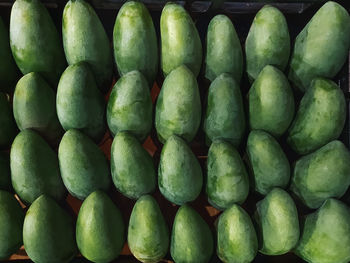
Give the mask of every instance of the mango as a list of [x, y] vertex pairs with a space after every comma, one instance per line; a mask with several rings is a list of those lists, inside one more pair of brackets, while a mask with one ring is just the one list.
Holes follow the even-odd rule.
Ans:
[[57, 155], [50, 147], [47, 143], [37, 132], [27, 129], [20, 132], [16, 137], [12, 145], [10, 155], [11, 178], [13, 187], [15, 191], [22, 201], [27, 203], [31, 203], [41, 195], [45, 194], [57, 200], [63, 200], [66, 194], [66, 190], [61, 178], [60, 173]]
[[169, 1], [164, 7], [161, 14], [160, 23], [161, 47], [161, 66], [164, 76], [166, 76], [172, 71], [182, 65], [186, 65], [193, 73], [196, 78], [199, 74], [202, 62], [202, 44], [196, 27], [191, 17], [181, 5]]
[[232, 263], [245, 263], [252, 262], [257, 254], [258, 246], [258, 239], [252, 222], [246, 211], [237, 204], [233, 204], [219, 216], [217, 227], [217, 254], [223, 262]]
[[301, 154], [307, 154], [319, 148], [329, 142], [338, 138], [342, 131], [346, 120], [346, 104], [344, 94], [343, 92], [333, 81], [321, 78], [317, 78], [312, 81], [310, 88], [307, 89], [301, 101], [294, 120], [288, 132], [287, 142], [296, 153]]
[[149, 195], [145, 195], [138, 199], [133, 208], [130, 218], [128, 232], [128, 245], [133, 255], [140, 261], [146, 263], [158, 262], [167, 254], [169, 245], [169, 230], [161, 211], [155, 199]]
[[107, 107], [107, 118], [108, 126], [113, 136], [121, 131], [127, 131], [134, 135], [141, 141], [145, 140], [152, 128], [152, 109], [153, 107], [150, 93], [146, 78], [138, 71], [132, 71], [121, 77], [114, 86], [110, 95]]
[[195, 77], [192, 73], [186, 66], [182, 65], [171, 72], [165, 79], [156, 103], [155, 124], [159, 140], [163, 143], [171, 136], [175, 134], [183, 138], [188, 142], [192, 141], [196, 134], [200, 124], [201, 118], [201, 104], [199, 91], [197, 82]]
[[111, 182], [110, 177], [110, 173], [108, 161], [100, 148], [88, 137], [78, 130], [72, 129], [65, 133], [60, 143], [58, 151], [59, 164], [62, 178], [66, 187], [71, 194], [79, 199], [83, 200], [91, 193], [97, 190], [108, 190]]
[[110, 262], [119, 256], [124, 244], [125, 238], [125, 228], [122, 216], [120, 211], [114, 204], [107, 194], [99, 190], [90, 194], [83, 203], [79, 211], [76, 226], [76, 240], [79, 250], [84, 257], [93, 262]]
[[90, 137], [97, 142], [101, 140], [106, 131], [105, 114], [105, 102], [102, 93], [99, 91], [92, 73], [88, 64], [84, 62], [81, 62], [70, 66], [64, 71], [60, 79], [57, 90], [57, 112], [59, 120], [62, 126], [66, 131], [70, 129], [78, 129]]
[[9, 100], [8, 96], [4, 93], [0, 92], [0, 128], [1, 126], [0, 133], [0, 148], [6, 148], [6, 149], [10, 146], [11, 146], [13, 140], [17, 133], [17, 129], [15, 121], [13, 116], [12, 107], [9, 101]]
[[57, 84], [60, 76], [66, 65], [62, 44], [60, 36], [48, 11], [44, 5], [38, 0], [16, 0], [13, 5], [11, 10], [10, 27], [10, 42], [12, 53], [17, 65], [22, 73], [25, 74], [32, 72], [36, 72], [42, 75], [54, 88]]
[[269, 255], [281, 255], [287, 253], [295, 247], [299, 239], [300, 232], [299, 227], [298, 213], [294, 201], [287, 192], [279, 188], [273, 188], [265, 198], [256, 204], [257, 209], [255, 215], [261, 237], [262, 242], [259, 251], [264, 254]]
[[248, 94], [249, 112], [249, 122], [251, 130], [263, 130], [276, 137], [278, 137], [285, 133], [293, 120], [295, 107], [293, 92], [286, 77], [284, 75], [280, 70], [273, 66], [267, 65], [262, 70], [251, 87]]
[[42, 195], [35, 200], [28, 210], [24, 219], [23, 232], [23, 237], [24, 247], [31, 260], [36, 263], [69, 263], [77, 253], [77, 250], [75, 238], [75, 230], [73, 218], [54, 201], [53, 199], [46, 195]]
[[11, 177], [10, 162], [9, 154], [6, 152], [0, 152], [0, 190], [2, 190], [11, 191], [12, 189]]
[[248, 156], [251, 174], [252, 172], [253, 186], [254, 190], [263, 195], [265, 195], [275, 187], [285, 188], [289, 182], [290, 176], [290, 165], [286, 156], [278, 142], [269, 134], [263, 131], [256, 130], [249, 133], [246, 150]]
[[64, 49], [68, 64], [71, 65], [84, 61], [88, 63], [94, 75], [98, 87], [103, 91], [107, 91], [111, 82], [113, 70], [112, 53], [109, 39], [101, 22], [94, 10], [87, 1], [81, 0], [69, 0], [66, 5], [63, 12], [62, 23], [62, 33]]
[[203, 122], [203, 129], [206, 135], [206, 143], [210, 146], [211, 142], [216, 139], [223, 139], [230, 142], [234, 146], [239, 146], [245, 131], [246, 125], [242, 96], [238, 83], [227, 73], [223, 73], [212, 82], [209, 88], [206, 110]]

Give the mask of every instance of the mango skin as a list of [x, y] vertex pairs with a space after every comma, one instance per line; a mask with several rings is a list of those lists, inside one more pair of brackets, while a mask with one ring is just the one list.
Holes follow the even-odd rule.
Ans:
[[296, 38], [290, 62], [290, 68], [288, 78], [302, 91], [306, 91], [315, 77], [333, 78], [339, 71], [347, 59], [348, 52], [350, 45], [350, 18], [348, 13], [342, 6], [335, 2], [329, 1], [320, 8]]
[[119, 11], [115, 22], [113, 34], [114, 54], [115, 60], [119, 74], [121, 76], [131, 71], [136, 70], [140, 71], [147, 79], [150, 86], [152, 86], [158, 72], [158, 42], [155, 29], [151, 15], [145, 5], [141, 2], [134, 1], [130, 1], [123, 4]]
[[22, 232], [24, 217], [25, 214], [23, 210], [20, 205], [12, 194], [6, 191], [0, 190], [0, 261], [8, 258], [18, 250], [23, 243], [22, 238]]
[[147, 263], [159, 262], [167, 253], [169, 246], [169, 230], [158, 204], [152, 196], [148, 195], [144, 195], [135, 203], [130, 218], [128, 232], [128, 245], [133, 255], [142, 262]]
[[347, 190], [350, 184], [350, 153], [346, 146], [341, 141], [336, 140], [329, 143], [312, 153], [302, 157], [296, 162], [292, 178], [291, 189], [302, 201], [307, 206], [314, 209], [320, 207], [325, 200], [332, 197], [339, 198], [343, 196]]
[[287, 22], [283, 14], [276, 8], [266, 4], [256, 15], [254, 19], [248, 34], [245, 45], [246, 55], [247, 72], [248, 76], [251, 81], [255, 80], [258, 76], [261, 70], [267, 65], [273, 65], [282, 71], [286, 68], [290, 54], [290, 39]]
[[110, 46], [110, 42], [103, 26], [100, 20], [94, 10], [88, 2], [83, 0], [69, 0], [66, 5], [63, 12], [62, 25], [62, 32], [65, 55], [69, 65], [72, 65], [84, 61], [88, 63], [94, 75], [98, 87], [104, 92], [109, 89], [112, 78], [113, 69], [112, 52]]
[[25, 216], [23, 228], [23, 239], [25, 250], [32, 261], [36, 263], [69, 263], [77, 253], [77, 250], [75, 238], [75, 228], [73, 218], [54, 201], [53, 199], [46, 195], [40, 195], [30, 207]]
[[207, 163], [207, 177], [206, 192], [208, 196], [208, 202], [221, 210], [225, 209], [236, 203], [242, 204], [247, 198], [249, 191], [249, 181], [247, 172], [244, 164], [238, 152], [230, 143], [220, 140], [216, 140], [211, 145], [209, 149]]
[[306, 216], [303, 231], [299, 242], [294, 252], [303, 259], [308, 262], [327, 263], [346, 263], [350, 261], [350, 225], [349, 221], [350, 215], [350, 210], [348, 206], [340, 201], [332, 198], [326, 200], [323, 204], [317, 211]]
[[0, 133], [0, 149], [5, 149], [9, 148], [18, 131], [17, 130], [16, 124], [14, 119], [12, 110], [12, 106], [11, 106], [7, 96], [5, 93], [0, 92], [0, 128], [1, 126]]
[[48, 11], [40, 1], [41, 0], [16, 0], [12, 6], [10, 22], [10, 42], [12, 53], [17, 65], [23, 74], [26, 74], [32, 72], [36, 72], [42, 75], [54, 88], [57, 84], [60, 76], [66, 66], [66, 63], [61, 40], [53, 21]]
[[239, 85], [229, 74], [223, 73], [212, 82], [209, 88], [207, 105], [203, 123], [203, 129], [206, 135], [206, 144], [210, 146], [211, 142], [216, 139], [223, 139], [228, 141], [236, 147], [239, 145], [245, 132], [246, 124], [242, 97]]
[[20, 132], [15, 139], [12, 145], [10, 155], [11, 178], [13, 187], [15, 191], [22, 201], [26, 203], [33, 203], [40, 195], [45, 194], [52, 197], [58, 201], [63, 200], [66, 194], [66, 190], [61, 178], [60, 173], [57, 155], [50, 147], [47, 143], [37, 132], [27, 129]]
[[157, 183], [156, 173], [152, 157], [143, 147], [139, 141], [132, 135], [126, 132], [119, 132], [114, 138], [111, 150], [111, 171], [114, 184], [119, 192], [129, 198], [136, 199], [140, 198], [142, 195], [150, 193], [155, 190]]
[[124, 244], [125, 238], [125, 227], [121, 212], [114, 204], [107, 194], [99, 190], [90, 194], [83, 203], [79, 211], [76, 226], [76, 240], [79, 250], [84, 257], [91, 261], [100, 263], [105, 262], [110, 262], [119, 256]]
[[208, 263], [214, 251], [214, 245], [212, 232], [207, 224], [199, 214], [192, 208], [188, 205], [183, 205], [178, 210], [175, 217], [172, 230], [171, 239], [171, 245], [170, 250], [171, 256], [176, 263]]
[[321, 78], [317, 78], [312, 81], [311, 85], [304, 95], [301, 101], [294, 120], [288, 132], [287, 142], [296, 153], [305, 155], [319, 148], [329, 142], [339, 137], [343, 129], [346, 118], [346, 103], [343, 91], [336, 85], [333, 81]]
[[60, 143], [58, 151], [59, 164], [62, 178], [67, 190], [74, 196], [81, 200], [85, 199], [89, 194], [97, 190], [102, 190], [107, 191], [109, 188], [111, 183], [109, 166], [108, 161], [99, 147], [88, 137], [79, 131], [74, 129], [71, 129], [65, 133]]
[[202, 44], [196, 27], [192, 19], [185, 9], [180, 5], [175, 3], [169, 2], [164, 7], [161, 14], [160, 23], [161, 47], [161, 66], [164, 76], [166, 76], [173, 70], [182, 65], [186, 65], [193, 73], [196, 78], [199, 74], [202, 62]]
[[0, 152], [0, 190], [12, 191], [11, 174], [10, 165], [10, 161], [9, 154], [6, 152]]
[[233, 204], [219, 216], [217, 228], [217, 255], [223, 262], [230, 263], [247, 263], [253, 261], [258, 251], [258, 239], [252, 222], [246, 211], [237, 204]]
[[205, 74], [206, 78], [212, 81], [223, 73], [229, 73], [239, 84], [241, 79], [243, 70], [243, 57], [241, 44], [234, 26], [229, 18], [224, 15], [216, 15], [210, 22], [208, 28], [206, 40]]
[[145, 140], [152, 128], [152, 109], [153, 107], [150, 93], [146, 78], [138, 71], [132, 71], [121, 77], [114, 86], [110, 95], [107, 107], [107, 118], [108, 126], [113, 136], [121, 131], [127, 131], [136, 136], [141, 141]]
[[167, 141], [162, 148], [158, 170], [158, 183], [160, 191], [164, 197], [173, 203], [180, 205], [195, 200], [201, 192], [203, 181], [202, 171], [198, 160], [184, 140], [173, 134]]
[[300, 232], [299, 227], [298, 212], [294, 202], [287, 192], [279, 188], [274, 188], [265, 198], [257, 203], [257, 209], [255, 215], [256, 220], [259, 227], [262, 242], [260, 252], [267, 255], [281, 255], [287, 253], [295, 247], [299, 239]]
[[163, 85], [157, 100], [155, 116], [155, 125], [160, 142], [164, 143], [171, 135], [178, 135], [188, 142], [192, 141], [196, 134], [200, 124], [201, 118], [201, 104], [199, 91], [197, 82], [195, 77], [192, 73], [186, 66], [182, 65], [171, 72], [166, 78], [163, 83]]
[[265, 132], [260, 130], [256, 130], [249, 133], [246, 149], [248, 157], [254, 184], [254, 189], [261, 194], [265, 195], [275, 187], [285, 188], [289, 182], [290, 176], [290, 165], [288, 160], [280, 145], [272, 136]]

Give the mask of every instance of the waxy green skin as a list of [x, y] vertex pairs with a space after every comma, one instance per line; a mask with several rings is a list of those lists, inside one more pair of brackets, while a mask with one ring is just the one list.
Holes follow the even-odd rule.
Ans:
[[222, 140], [216, 140], [211, 145], [209, 149], [207, 163], [207, 179], [206, 192], [208, 196], [208, 201], [214, 206], [222, 210], [226, 209], [235, 203], [243, 203], [247, 197], [249, 192], [249, 181], [247, 172], [244, 164], [237, 150], [229, 143]]
[[252, 81], [257, 78], [261, 70], [267, 65], [273, 65], [282, 71], [286, 68], [289, 59], [290, 51], [290, 39], [287, 22], [283, 14], [276, 8], [266, 4], [257, 14], [254, 19], [248, 34], [245, 45], [248, 77]]
[[12, 107], [6, 94], [1, 92], [0, 93], [0, 128], [1, 126], [0, 133], [0, 149], [4, 148], [6, 149], [10, 147], [12, 142], [18, 131], [17, 130], [16, 124], [13, 116]]
[[24, 217], [24, 212], [20, 205], [12, 194], [6, 191], [0, 190], [0, 260], [7, 259], [19, 249], [22, 244], [22, 232]]
[[290, 128], [289, 128], [287, 141], [293, 150], [300, 154], [307, 154], [317, 149], [331, 141], [338, 138], [342, 131], [346, 120], [346, 104], [343, 92], [333, 81], [321, 78], [317, 78], [312, 81], [310, 88], [305, 93], [300, 104], [294, 120]]
[[83, 203], [79, 211], [76, 226], [76, 240], [79, 250], [84, 257], [93, 262], [100, 263], [105, 263], [113, 261], [114, 259], [118, 257], [123, 247], [125, 240], [125, 227], [121, 212], [114, 204], [107, 194], [101, 191], [95, 191], [88, 196]]
[[180, 137], [173, 135], [167, 140], [162, 149], [158, 171], [158, 180], [159, 188], [164, 197], [175, 204], [181, 205], [187, 202], [193, 201], [197, 198], [201, 191], [203, 183], [203, 178], [201, 168], [198, 161], [188, 145]]
[[167, 253], [169, 246], [169, 230], [158, 204], [152, 196], [148, 195], [143, 195], [134, 205], [130, 218], [128, 232], [128, 245], [133, 255], [142, 262], [147, 263], [159, 262]]
[[188, 142], [192, 141], [196, 134], [200, 124], [201, 118], [201, 104], [199, 91], [197, 82], [195, 77], [192, 73], [186, 66], [182, 65], [171, 72], [166, 78], [163, 83], [163, 85], [157, 100], [155, 116], [155, 125], [159, 140], [163, 143], [171, 136], [175, 134], [183, 138]]
[[329, 1], [323, 5], [299, 34], [295, 40], [294, 49], [291, 56], [290, 67], [288, 78], [302, 91], [306, 91], [315, 77], [333, 78], [340, 70], [347, 58], [350, 42], [350, 18], [348, 13], [342, 6], [335, 2]]
[[27, 129], [20, 132], [15, 139], [12, 145], [10, 155], [11, 177], [13, 188], [22, 201], [26, 203], [31, 203], [41, 195], [45, 194], [59, 201], [63, 199], [67, 193], [61, 178], [60, 173], [57, 155], [50, 147], [47, 143], [37, 132]]
[[172, 231], [170, 252], [173, 259], [176, 263], [207, 263], [211, 259], [214, 249], [213, 235], [208, 225], [196, 211], [188, 205], [183, 205], [178, 210], [174, 220]]
[[69, 263], [77, 253], [77, 250], [75, 236], [75, 228], [73, 218], [54, 201], [53, 199], [46, 195], [40, 195], [30, 207], [25, 216], [23, 228], [23, 237], [24, 247], [30, 259], [36, 263]]
[[17, 125], [20, 130], [31, 129], [36, 131], [50, 142], [57, 143], [64, 132], [58, 119], [56, 111], [56, 95], [54, 91], [45, 80], [37, 73], [32, 72], [27, 74], [20, 79], [16, 86], [13, 99], [13, 112]]
[[248, 138], [246, 150], [248, 157], [254, 183], [254, 189], [261, 194], [265, 195], [275, 187], [285, 188], [289, 182], [290, 176], [290, 165], [288, 160], [280, 145], [272, 136], [265, 132], [260, 130], [250, 131]]
[[40, 1], [41, 0], [16, 0], [12, 6], [10, 24], [10, 42], [13, 56], [19, 68], [23, 74], [34, 72], [40, 73], [54, 88], [57, 84], [60, 76], [66, 66], [66, 63], [61, 40], [53, 21], [48, 11]]
[[210, 22], [208, 27], [206, 43], [205, 73], [206, 78], [212, 81], [217, 77], [223, 73], [229, 73], [239, 84], [241, 79], [243, 70], [243, 57], [241, 44], [234, 26], [229, 18], [224, 15], [216, 15]]
[[229, 74], [223, 73], [212, 82], [209, 88], [207, 105], [203, 123], [203, 129], [206, 135], [206, 142], [209, 146], [214, 139], [223, 139], [230, 142], [232, 144], [237, 147], [240, 143], [245, 131], [246, 125], [242, 97], [239, 85]]
[[114, 138], [111, 150], [111, 171], [114, 184], [119, 192], [128, 197], [133, 199], [137, 199], [143, 195], [154, 191], [157, 183], [156, 173], [152, 157], [142, 146], [140, 142], [135, 137], [128, 133], [124, 132], [119, 132]]
[[88, 195], [97, 190], [102, 190], [107, 191], [109, 188], [111, 183], [109, 167], [108, 161], [99, 147], [88, 137], [79, 131], [74, 129], [71, 129], [65, 133], [60, 143], [58, 151], [59, 163], [62, 178], [66, 187], [71, 194], [81, 200], [85, 199]]
[[249, 122], [251, 130], [263, 130], [271, 134], [276, 137], [278, 137], [285, 133], [293, 120], [295, 107], [294, 102], [294, 98], [292, 90], [287, 79], [281, 71], [275, 67], [269, 65], [264, 67], [254, 82], [248, 93], [249, 109]]
[[161, 66], [164, 76], [166, 76], [173, 70], [182, 65], [186, 65], [193, 73], [196, 78], [199, 74], [202, 62], [202, 44], [196, 27], [190, 16], [184, 8], [178, 4], [170, 2], [165, 5], [162, 11], [160, 22], [161, 46]]
[[348, 206], [340, 201], [331, 198], [326, 200], [320, 208], [315, 212], [306, 216], [303, 231], [298, 245], [294, 251], [301, 258], [310, 263], [346, 263], [350, 261], [350, 224], [349, 220], [350, 216], [350, 210]]
[[113, 136], [121, 131], [127, 131], [134, 135], [141, 141], [145, 140], [152, 128], [152, 101], [147, 81], [143, 75], [138, 71], [132, 71], [121, 77], [114, 86], [110, 95], [107, 107], [107, 120], [109, 128]]
[[103, 26], [100, 20], [94, 10], [87, 1], [81, 0], [69, 0], [64, 9], [62, 21], [62, 32], [64, 49], [67, 61], [69, 65], [72, 65], [85, 60], [90, 66], [95, 78], [98, 87], [104, 92], [109, 89], [112, 78], [113, 69], [112, 52], [110, 46], [110, 42]]
[[217, 254], [222, 261], [226, 263], [248, 263], [253, 261], [258, 251], [258, 239], [252, 222], [249, 216], [245, 210], [236, 204], [234, 204], [223, 212], [218, 219], [217, 232]]
[[130, 71], [137, 70], [141, 72], [147, 79], [150, 86], [152, 86], [158, 72], [158, 43], [154, 25], [149, 12], [142, 2], [130, 1], [124, 4], [119, 11], [115, 22], [113, 34], [114, 54], [115, 60], [119, 74], [122, 76]]
[[88, 64], [84, 62], [79, 62], [79, 63], [69, 66], [63, 73], [59, 82], [57, 90], [57, 115], [62, 126], [66, 131], [70, 129], [77, 129], [84, 133], [97, 142], [101, 140], [106, 130], [105, 109], [106, 107], [104, 98], [97, 86], [91, 70]]
[[287, 253], [295, 247], [299, 239], [300, 232], [299, 227], [298, 212], [294, 202], [287, 192], [279, 188], [275, 188], [262, 200], [257, 203], [257, 209], [255, 214], [255, 218], [259, 227], [259, 233], [261, 236], [262, 243], [259, 251], [264, 254], [269, 255], [281, 255]]
[[6, 152], [0, 152], [0, 190], [12, 191], [11, 175], [10, 166], [10, 158], [8, 153]]
[[338, 198], [342, 197], [347, 190], [350, 184], [350, 153], [346, 146], [341, 142], [336, 140], [329, 143], [312, 153], [302, 157], [296, 162], [292, 177], [291, 190], [302, 200], [304, 204], [311, 208], [317, 208], [321, 206], [324, 200], [331, 197]]

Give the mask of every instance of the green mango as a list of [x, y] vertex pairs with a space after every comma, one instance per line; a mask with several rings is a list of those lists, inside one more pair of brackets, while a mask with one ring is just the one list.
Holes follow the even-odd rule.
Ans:
[[349, 207], [340, 201], [333, 199], [327, 199], [317, 211], [306, 216], [303, 231], [298, 245], [295, 249], [295, 253], [304, 260], [311, 263], [346, 263], [350, 261], [350, 211]]
[[44, 5], [38, 0], [16, 0], [13, 5], [11, 10], [10, 27], [10, 43], [13, 56], [19, 68], [23, 74], [34, 72], [40, 73], [54, 87], [57, 85], [59, 78], [66, 66], [66, 63], [60, 36], [48, 11]]
[[199, 74], [202, 62], [202, 44], [196, 27], [191, 17], [181, 5], [169, 1], [164, 7], [161, 14], [160, 23], [161, 47], [161, 66], [164, 76], [166, 76], [172, 71], [182, 65], [186, 65], [193, 73], [196, 78]]
[[10, 165], [10, 161], [9, 154], [5, 152], [0, 152], [0, 190], [12, 191], [11, 174]]
[[173, 259], [176, 263], [208, 263], [213, 253], [214, 249], [213, 235], [210, 228], [200, 215], [192, 208], [188, 205], [183, 205], [178, 210], [175, 217], [172, 230], [170, 252]]
[[206, 142], [209, 146], [213, 140], [221, 138], [228, 141], [232, 144], [237, 147], [240, 143], [244, 134], [246, 126], [242, 96], [238, 83], [227, 73], [223, 73], [214, 80], [209, 87], [207, 104], [203, 124], [203, 129], [206, 135]]
[[85, 199], [88, 195], [97, 190], [108, 190], [111, 184], [108, 160], [100, 148], [88, 137], [78, 130], [72, 129], [65, 133], [60, 143], [58, 151], [59, 164], [62, 178], [66, 187], [71, 194], [81, 200]]
[[212, 81], [223, 73], [228, 73], [239, 83], [241, 79], [243, 70], [243, 57], [241, 44], [234, 26], [229, 18], [225, 15], [216, 15], [210, 22], [208, 28], [206, 39], [205, 75], [205, 77], [211, 81]]
[[331, 141], [338, 138], [342, 131], [346, 120], [346, 103], [343, 92], [333, 81], [320, 78], [316, 78], [311, 82], [311, 86], [307, 90], [304, 95], [299, 106], [296, 116], [288, 132], [287, 142], [293, 150], [300, 154], [307, 154], [317, 149]]
[[36, 131], [50, 142], [54, 143], [58, 142], [63, 133], [63, 130], [58, 119], [56, 111], [56, 94], [45, 80], [37, 73], [32, 72], [27, 74], [20, 79], [16, 86], [13, 99], [13, 112], [17, 125], [20, 130], [31, 129]]
[[134, 1], [130, 1], [123, 4], [119, 11], [115, 22], [113, 34], [114, 56], [118, 71], [121, 76], [131, 71], [136, 70], [140, 71], [147, 79], [150, 86], [152, 86], [158, 72], [158, 43], [155, 28], [150, 14], [145, 5], [141, 2]]
[[203, 178], [200, 165], [196, 157], [184, 140], [173, 134], [166, 142], [162, 148], [158, 170], [158, 182], [160, 191], [166, 199], [173, 203], [180, 205], [194, 200], [197, 198], [201, 191], [203, 183]]
[[286, 191], [278, 188], [273, 188], [265, 198], [256, 204], [257, 208], [255, 216], [259, 229], [261, 244], [260, 252], [267, 255], [281, 255], [287, 253], [295, 247], [299, 239], [300, 232], [299, 227], [298, 213], [294, 201]]
[[134, 135], [141, 141], [145, 140], [152, 128], [152, 107], [153, 109], [152, 101], [147, 81], [140, 71], [132, 71], [122, 76], [114, 86], [110, 95], [107, 107], [107, 120], [109, 128], [113, 136], [121, 131], [127, 131]]
[[6, 148], [6, 149], [10, 146], [11, 146], [13, 140], [17, 133], [17, 129], [15, 121], [13, 116], [12, 107], [9, 101], [9, 100], [8, 96], [4, 93], [0, 92], [0, 128], [1, 126], [0, 133], [0, 148]]
[[318, 208], [327, 199], [332, 197], [339, 198], [343, 196], [347, 190], [350, 184], [350, 153], [346, 146], [341, 142], [336, 140], [329, 143], [312, 153], [302, 157], [296, 162], [292, 178], [291, 189], [302, 201], [306, 205], [311, 208]]
[[60, 175], [59, 165], [57, 155], [40, 135], [34, 131], [26, 129], [20, 132], [16, 137], [12, 145], [10, 155], [11, 178], [13, 187], [18, 196], [26, 203], [31, 203], [41, 195], [45, 194], [50, 196], [58, 201], [63, 200], [66, 195], [66, 191]]
[[192, 73], [186, 66], [182, 65], [171, 72], [165, 79], [156, 103], [155, 124], [159, 140], [163, 143], [172, 135], [175, 134], [189, 142], [192, 141], [196, 134], [200, 124], [201, 118], [201, 104], [199, 91], [197, 82], [195, 77]]
[[66, 131], [70, 129], [78, 129], [90, 137], [97, 142], [101, 140], [104, 135], [106, 130], [105, 115], [105, 101], [103, 96], [97, 87], [95, 80], [88, 64], [84, 62], [80, 62], [69, 66], [63, 73], [59, 82], [57, 90], [57, 112], [59, 120], [62, 126]]
[[277, 141], [269, 134], [263, 131], [256, 130], [249, 133], [246, 149], [248, 157], [254, 184], [254, 190], [263, 195], [265, 195], [275, 187], [286, 188], [290, 178], [290, 164], [283, 150]]
[[46, 195], [42, 195], [34, 201], [27, 212], [24, 220], [23, 231], [23, 241], [26, 252], [31, 260], [36, 263], [69, 263], [77, 253], [77, 250], [75, 238], [75, 228], [73, 218], [54, 201], [53, 199]]
[[76, 226], [76, 240], [79, 250], [84, 257], [93, 262], [110, 262], [119, 256], [124, 244], [125, 238], [125, 228], [121, 212], [114, 204], [107, 194], [99, 190], [90, 194], [83, 203], [79, 211]]
[[217, 255], [223, 262], [230, 263], [248, 263], [253, 261], [257, 253], [258, 247], [258, 239], [252, 222], [249, 216], [245, 210], [236, 204], [234, 204], [223, 212], [219, 217], [217, 227]]
[[167, 254], [169, 245], [169, 230], [161, 211], [155, 199], [149, 195], [144, 195], [135, 203], [130, 218], [128, 230], [128, 244], [132, 254], [141, 262], [148, 263], [158, 262]]
[[250, 28], [245, 44], [247, 71], [248, 76], [251, 82], [256, 79], [263, 68], [267, 65], [272, 65], [283, 71], [285, 70], [290, 56], [290, 39], [287, 22], [282, 12], [281, 12], [276, 8], [266, 4], [256, 15]]
[[339, 4], [330, 0], [320, 8], [296, 38], [290, 62], [289, 79], [302, 91], [306, 91], [315, 77], [320, 77], [333, 78], [340, 70], [348, 57], [348, 52], [350, 45], [350, 18], [348, 12]]
[[110, 86], [112, 78], [113, 70], [112, 52], [110, 46], [110, 41], [100, 20], [94, 10], [87, 1], [81, 0], [69, 0], [66, 5], [63, 12], [62, 23], [62, 32], [65, 55], [69, 65], [72, 65], [84, 61], [88, 63], [94, 75], [98, 87], [103, 91], [107, 91]]
[[232, 204], [237, 203], [242, 204], [246, 199], [249, 192], [249, 181], [247, 172], [244, 164], [237, 150], [229, 143], [221, 140], [217, 140], [212, 143], [209, 149], [207, 163], [207, 178], [206, 191], [209, 203], [218, 208], [223, 210], [231, 206]]
[[13, 195], [6, 191], [0, 190], [0, 261], [8, 258], [18, 250], [23, 243], [22, 240], [22, 233], [24, 217], [25, 213]]
[[270, 133], [274, 136], [278, 137], [285, 133], [293, 120], [295, 108], [293, 92], [286, 77], [284, 75], [280, 70], [273, 66], [268, 65], [263, 68], [250, 89], [248, 94], [249, 110], [249, 121], [251, 130], [256, 130], [260, 129]]

